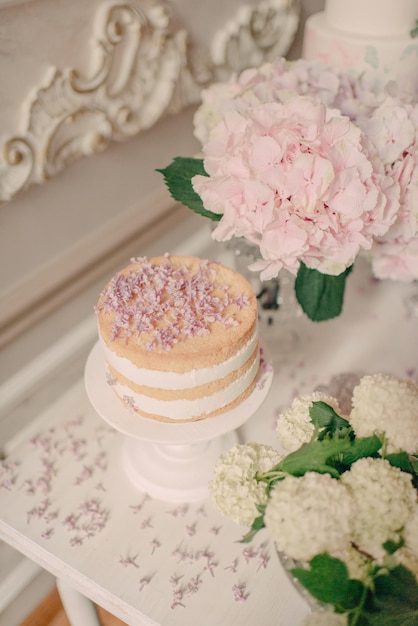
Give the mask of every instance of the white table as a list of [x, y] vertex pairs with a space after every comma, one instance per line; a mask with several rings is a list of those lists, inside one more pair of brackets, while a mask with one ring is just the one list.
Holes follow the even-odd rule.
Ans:
[[[152, 499], [137, 490], [125, 476], [121, 463], [122, 436], [99, 418], [88, 401], [81, 372], [80, 381], [38, 419], [36, 433], [18, 446], [0, 466], [0, 538], [56, 576], [67, 613], [73, 626], [93, 626], [99, 623], [88, 599], [97, 603], [130, 625], [191, 626], [235, 626], [246, 624], [261, 626], [298, 626], [309, 609], [287, 578], [266, 535], [261, 531], [250, 545], [237, 542], [245, 531], [217, 513], [209, 500], [192, 503], [169, 504]], [[274, 443], [276, 414], [296, 395], [309, 392], [343, 372], [387, 372], [404, 377], [418, 378], [418, 318], [410, 314], [404, 303], [415, 286], [372, 280], [366, 263], [359, 263], [349, 279], [344, 312], [339, 319], [315, 325], [304, 318], [298, 321], [300, 339], [293, 352], [278, 358], [271, 392], [260, 410], [239, 431], [240, 440]]]

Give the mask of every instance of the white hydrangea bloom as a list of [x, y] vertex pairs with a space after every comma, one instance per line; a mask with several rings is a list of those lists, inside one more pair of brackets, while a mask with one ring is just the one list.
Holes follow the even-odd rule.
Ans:
[[295, 399], [292, 403], [289, 408], [280, 414], [277, 423], [277, 435], [281, 446], [288, 452], [292, 452], [299, 448], [302, 444], [310, 441], [314, 432], [314, 427], [311, 420], [309, 411], [314, 402], [321, 401], [328, 404], [338, 413], [340, 413], [340, 409], [338, 401], [334, 398], [320, 391], [316, 391], [311, 394], [302, 396]]
[[410, 519], [406, 523], [403, 535], [405, 542], [405, 546], [418, 560], [418, 503], [415, 503], [413, 514]]
[[265, 524], [276, 544], [278, 550], [287, 554], [296, 560], [307, 561], [317, 554], [325, 552], [332, 554], [343, 551], [348, 548], [352, 531], [353, 505], [351, 494], [340, 481], [332, 478], [329, 474], [309, 472], [301, 477], [288, 476], [275, 485], [271, 492], [264, 518]]
[[220, 457], [215, 467], [214, 477], [209, 484], [209, 491], [214, 503], [220, 512], [238, 524], [246, 526], [251, 526], [254, 519], [259, 516], [256, 505], [266, 503], [265, 483], [258, 483], [255, 479], [256, 473], [264, 473], [276, 465], [282, 458], [276, 450], [270, 446], [256, 443], [237, 444], [228, 452]]
[[349, 546], [344, 552], [339, 553], [335, 553], [332, 555], [344, 562], [347, 567], [350, 578], [357, 579], [365, 581], [369, 575], [370, 567], [370, 560], [353, 547]]
[[418, 501], [415, 505], [413, 514], [404, 527], [403, 537], [406, 544], [399, 550], [394, 555], [397, 562], [408, 568], [415, 576], [418, 582]]
[[408, 521], [412, 517], [416, 503], [416, 493], [411, 481], [411, 476], [397, 468], [393, 467], [387, 460], [379, 458], [364, 458], [355, 462], [351, 467], [350, 471], [344, 473], [340, 480], [351, 493], [355, 503], [355, 509], [353, 540], [359, 548], [376, 559], [382, 559], [385, 554], [382, 544], [388, 540], [398, 541], [399, 537], [398, 533]]
[[338, 614], [325, 609], [323, 610], [319, 609], [306, 617], [300, 626], [347, 626], [347, 616], [343, 614]]
[[388, 375], [376, 374], [377, 375], [364, 376], [353, 392], [353, 408], [349, 420], [358, 436], [363, 437], [385, 432], [388, 443], [388, 452], [395, 451], [401, 449], [413, 454], [418, 452], [418, 384], [412, 381], [399, 379]]

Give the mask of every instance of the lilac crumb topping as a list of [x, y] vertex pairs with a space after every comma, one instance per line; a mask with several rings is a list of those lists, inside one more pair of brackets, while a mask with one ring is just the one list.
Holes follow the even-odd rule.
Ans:
[[231, 315], [230, 305], [234, 305], [240, 309], [249, 304], [249, 298], [245, 294], [231, 295], [228, 286], [216, 282], [216, 272], [207, 261], [201, 261], [196, 273], [191, 274], [189, 269], [184, 263], [176, 267], [167, 256], [161, 265], [154, 265], [144, 257], [131, 260], [134, 264], [126, 275], [118, 274], [112, 279], [103, 292], [95, 313], [103, 312], [113, 314], [111, 339], [124, 337], [128, 340], [131, 335], [140, 336], [145, 347], [148, 352], [158, 347], [169, 351], [174, 345], [188, 337], [208, 334], [212, 323], [219, 322], [227, 328], [238, 325], [238, 321]]

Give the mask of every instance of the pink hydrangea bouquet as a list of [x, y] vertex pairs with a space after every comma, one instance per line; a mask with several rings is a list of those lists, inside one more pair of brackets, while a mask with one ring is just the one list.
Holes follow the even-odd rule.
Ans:
[[280, 415], [277, 422], [278, 447], [255, 443], [239, 444], [219, 458], [209, 488], [214, 504], [221, 513], [248, 529], [242, 541], [250, 541], [257, 532], [266, 532], [274, 542], [281, 559], [293, 578], [313, 600], [314, 612], [304, 621], [303, 626], [410, 626], [418, 622], [418, 384], [391, 376], [378, 374], [363, 377], [355, 387], [352, 396], [352, 407], [345, 416], [337, 399], [320, 390], [295, 399], [291, 406]]
[[[397, 110], [395, 105], [390, 109], [388, 92], [365, 82], [364, 78], [310, 61], [289, 62], [281, 59], [256, 69], [250, 69], [224, 83], [215, 84], [203, 92], [201, 105], [195, 115], [195, 134], [202, 144], [203, 159], [178, 157], [166, 168], [161, 171], [173, 198], [217, 223], [211, 236], [220, 242], [243, 237], [259, 249], [260, 259], [250, 268], [260, 272], [262, 281], [274, 277], [284, 268], [296, 275], [295, 288], [297, 299], [309, 319], [319, 321], [338, 316], [342, 309], [346, 279], [359, 253], [368, 254], [379, 277], [418, 278], [418, 239], [416, 203], [418, 169], [417, 148], [417, 106], [402, 100], [406, 121], [390, 114]], [[386, 272], [382, 267], [390, 254], [406, 259], [407, 270]], [[394, 139], [400, 128], [403, 132], [390, 151], [384, 149], [380, 131], [384, 126], [387, 137]]]
[[375, 276], [382, 279], [390, 279], [408, 282], [418, 279], [418, 102], [388, 94], [380, 104], [372, 108], [366, 116], [364, 112], [357, 112], [355, 122], [364, 132], [375, 148], [379, 159], [383, 165], [385, 173], [398, 183], [400, 191], [400, 207], [397, 218], [394, 223], [384, 235], [375, 238], [369, 255]]

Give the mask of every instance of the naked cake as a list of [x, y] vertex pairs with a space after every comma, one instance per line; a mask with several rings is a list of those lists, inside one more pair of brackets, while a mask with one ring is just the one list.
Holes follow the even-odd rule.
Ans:
[[218, 415], [234, 407], [246, 398], [254, 388], [259, 367], [259, 353], [256, 299], [252, 288], [245, 278], [233, 270], [213, 261], [195, 258], [166, 255], [149, 259], [143, 257], [131, 260], [130, 264], [115, 275], [105, 287], [96, 306], [99, 336], [107, 369], [107, 380], [119, 398], [133, 411], [145, 417], [170, 422], [184, 422], [198, 420]]

